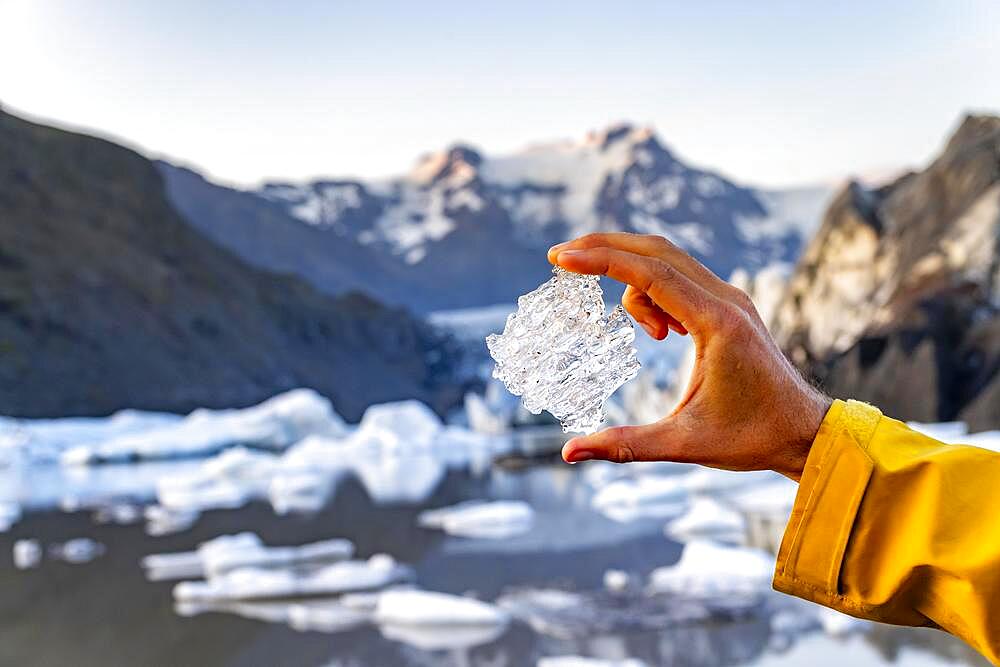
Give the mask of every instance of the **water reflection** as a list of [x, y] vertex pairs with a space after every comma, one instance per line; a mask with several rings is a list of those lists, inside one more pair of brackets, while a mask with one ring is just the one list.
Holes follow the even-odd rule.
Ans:
[[[101, 482], [88, 491], [86, 476], [66, 480], [83, 511], [31, 513], [0, 538], [0, 549], [12, 555], [15, 540], [34, 539], [43, 546], [85, 535], [108, 548], [101, 558], [72, 568], [46, 559], [36, 568], [16, 572], [12, 562], [0, 571], [4, 593], [0, 607], [5, 619], [4, 651], [12, 662], [55, 664], [182, 663], [412, 665], [534, 665], [544, 656], [587, 656], [608, 660], [637, 659], [648, 665], [746, 665], [817, 664], [844, 651], [858, 667], [887, 664], [904, 657], [907, 664], [986, 664], [965, 646], [941, 633], [873, 626], [866, 632], [841, 639], [831, 638], [816, 619], [795, 626], [788, 620], [805, 617], [798, 608], [765, 603], [737, 614], [722, 615], [695, 600], [649, 593], [645, 588], [654, 569], [679, 562], [681, 546], [663, 535], [663, 520], [649, 518], [619, 523], [592, 507], [595, 486], [587, 480], [586, 466], [533, 466], [517, 470], [487, 469], [479, 475], [450, 469], [432, 458], [398, 456], [392, 464], [358, 468], [335, 478], [315, 512], [280, 516], [270, 503], [252, 500], [236, 510], [207, 510], [189, 530], [158, 537], [146, 536], [143, 525], [113, 521], [96, 524], [92, 508], [127, 499], [137, 505], [152, 502], [156, 493], [147, 466], [177, 465], [175, 472], [190, 472], [198, 461], [95, 468]], [[138, 563], [152, 553], [189, 552], [212, 538], [247, 530], [255, 531], [266, 545], [292, 547], [333, 539], [350, 539], [362, 561], [381, 551], [414, 568], [414, 586], [492, 603], [512, 616], [508, 624], [465, 625], [457, 622], [426, 625], [373, 622], [374, 598], [323, 595], [275, 600], [202, 601], [174, 606], [171, 583], [146, 582]], [[450, 506], [472, 498], [525, 501], [534, 511], [530, 530], [501, 540], [460, 537], [418, 526], [420, 511]], [[24, 473], [19, 499], [33, 507], [59, 507], [59, 476], [49, 469], [33, 489], [29, 472]], [[622, 573], [609, 578], [615, 590], [605, 588], [606, 571]]]

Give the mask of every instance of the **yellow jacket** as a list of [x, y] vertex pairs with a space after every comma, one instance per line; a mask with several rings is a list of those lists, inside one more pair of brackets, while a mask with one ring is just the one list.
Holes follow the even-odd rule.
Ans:
[[773, 588], [866, 619], [902, 625], [939, 627], [963, 639], [995, 663], [1000, 664], [1000, 454], [976, 447], [948, 445], [918, 433], [865, 403], [835, 401], [822, 423], [807, 460], [791, 516], [780, 547]]

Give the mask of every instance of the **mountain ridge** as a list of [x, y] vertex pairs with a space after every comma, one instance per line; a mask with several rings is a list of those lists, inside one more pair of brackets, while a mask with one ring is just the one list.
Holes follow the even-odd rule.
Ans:
[[[688, 166], [663, 144], [653, 130], [622, 123], [587, 135], [582, 140], [538, 144], [518, 153], [493, 157], [462, 141], [423, 156], [402, 176], [370, 181], [326, 178], [303, 182], [272, 181], [242, 193], [269, 202], [268, 216], [279, 206], [289, 218], [329, 234], [388, 277], [384, 284], [375, 279], [362, 288], [390, 303], [404, 303], [418, 312], [489, 305], [511, 301], [546, 278], [549, 271], [544, 252], [551, 244], [591, 231], [622, 231], [665, 234], [725, 277], [738, 268], [753, 270], [776, 261], [793, 261], [826, 193], [822, 188], [800, 190], [793, 206], [780, 195], [739, 186], [717, 172]], [[234, 222], [222, 213], [192, 212], [191, 199], [210, 199], [204, 191], [210, 182], [188, 193], [179, 172], [162, 164], [175, 205], [189, 214], [203, 231], [250, 262], [264, 267], [284, 266], [330, 294], [345, 287], [312, 265], [295, 266], [289, 252], [271, 248], [247, 248]], [[285, 225], [288, 236], [306, 237]], [[345, 258], [345, 267], [362, 261]], [[244, 216], [252, 228], [254, 215]]]

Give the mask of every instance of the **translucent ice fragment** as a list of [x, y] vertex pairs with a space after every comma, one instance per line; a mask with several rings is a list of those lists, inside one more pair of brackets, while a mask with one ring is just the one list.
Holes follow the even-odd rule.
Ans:
[[564, 431], [593, 433], [604, 420], [603, 403], [619, 387], [637, 374], [640, 365], [633, 344], [635, 331], [620, 305], [605, 317], [603, 296], [597, 277], [577, 274], [554, 268], [553, 278], [518, 299], [518, 309], [508, 317], [503, 333], [487, 336], [486, 343], [496, 364], [493, 376], [502, 381], [511, 393], [521, 396], [524, 406], [535, 415], [546, 409], [562, 423]]

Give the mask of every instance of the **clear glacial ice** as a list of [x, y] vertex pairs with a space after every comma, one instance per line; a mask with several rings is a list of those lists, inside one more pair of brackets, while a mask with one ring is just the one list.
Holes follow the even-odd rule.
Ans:
[[487, 336], [486, 344], [496, 364], [493, 376], [502, 381], [510, 392], [521, 397], [525, 408], [535, 415], [546, 409], [562, 423], [564, 431], [592, 433], [604, 422], [603, 404], [614, 391], [637, 374], [640, 366], [634, 346], [635, 332], [621, 305], [606, 315], [598, 277], [570, 273], [557, 267], [553, 271], [553, 278], [518, 299], [518, 309], [508, 317], [503, 333]]

